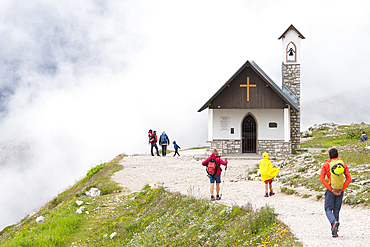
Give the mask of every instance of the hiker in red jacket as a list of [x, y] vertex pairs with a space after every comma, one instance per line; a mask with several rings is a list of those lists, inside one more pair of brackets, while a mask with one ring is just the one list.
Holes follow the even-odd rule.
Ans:
[[152, 136], [152, 138], [150, 142], [151, 144], [151, 155], [154, 156], [153, 149], [154, 147], [156, 150], [157, 156], [160, 156], [158, 150], [157, 142], [157, 138], [156, 131], [153, 131]]
[[211, 201], [213, 201], [215, 200], [214, 193], [214, 183], [216, 180], [216, 200], [220, 200], [221, 198], [219, 194], [220, 190], [221, 176], [221, 169], [220, 165], [223, 164], [221, 165], [227, 166], [228, 163], [227, 160], [223, 160], [219, 157], [217, 149], [213, 149], [212, 154], [204, 161], [202, 163], [203, 166], [207, 166], [210, 160], [215, 160], [216, 162], [216, 171], [215, 175], [209, 175], [210, 181], [210, 185]]
[[[351, 176], [347, 166], [342, 160], [338, 159], [338, 153], [337, 149], [333, 148], [329, 150], [329, 154], [330, 160], [326, 160], [322, 167], [320, 175], [320, 180], [322, 184], [326, 187], [325, 200], [325, 204], [324, 204], [326, 215], [331, 225], [332, 237], [338, 237], [339, 217], [339, 213], [341, 208], [343, 196], [343, 192], [351, 182]], [[327, 181], [325, 180], [325, 176], [327, 177]]]

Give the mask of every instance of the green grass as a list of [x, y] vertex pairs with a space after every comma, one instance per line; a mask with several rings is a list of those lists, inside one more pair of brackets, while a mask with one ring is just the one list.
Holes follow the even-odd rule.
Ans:
[[296, 192], [292, 189], [290, 189], [286, 187], [281, 187], [281, 192], [286, 194], [291, 195], [295, 193]]
[[[206, 245], [213, 246], [233, 246], [245, 244], [254, 245], [267, 241], [271, 244], [279, 244], [287, 242], [295, 242], [294, 238], [285, 225], [277, 220], [273, 209], [266, 206], [257, 211], [253, 210], [251, 206], [244, 208], [226, 206], [167, 192], [162, 188], [152, 189], [147, 185], [142, 192], [129, 196], [116, 210], [92, 230], [90, 235], [86, 236], [89, 240], [90, 246], [202, 246]], [[114, 232], [119, 233], [113, 240], [104, 236]], [[97, 230], [101, 234], [96, 234]]]
[[370, 125], [363, 125], [359, 126], [355, 125], [354, 126], [350, 125], [343, 125], [339, 126], [330, 132], [328, 127], [321, 127], [319, 130], [313, 131], [312, 137], [315, 139], [307, 142], [301, 143], [301, 149], [306, 148], [328, 148], [336, 146], [342, 146], [350, 144], [354, 144], [358, 142], [363, 131], [370, 133]]
[[47, 220], [38, 224], [34, 221], [30, 221], [20, 227], [14, 232], [8, 233], [7, 238], [1, 240], [1, 246], [66, 246], [70, 238], [81, 226], [85, 220], [82, 215], [75, 213], [77, 207], [70, 201], [61, 203], [57, 209], [58, 210], [44, 211], [44, 215], [47, 219]]
[[[111, 194], [123, 189], [118, 184], [110, 180], [110, 178], [114, 172], [118, 171], [123, 168], [117, 164], [125, 155], [120, 155], [108, 162], [92, 168], [85, 177], [76, 183], [75, 185], [61, 193], [38, 211], [34, 216], [24, 218], [19, 224], [10, 226], [3, 229], [0, 233], [0, 242], [1, 246], [64, 246], [67, 236], [75, 231], [82, 223], [84, 218], [74, 212], [78, 209], [74, 201], [79, 198], [83, 197], [85, 192], [94, 186], [102, 190], [101, 194]], [[45, 223], [36, 224], [35, 219], [39, 216], [43, 216], [49, 220]]]

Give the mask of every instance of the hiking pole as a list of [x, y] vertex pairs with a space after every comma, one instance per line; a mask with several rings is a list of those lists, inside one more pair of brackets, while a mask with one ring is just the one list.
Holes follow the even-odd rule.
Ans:
[[225, 180], [226, 174], [227, 166], [226, 164], [225, 171], [223, 178], [221, 189], [220, 197], [222, 198], [222, 193]]

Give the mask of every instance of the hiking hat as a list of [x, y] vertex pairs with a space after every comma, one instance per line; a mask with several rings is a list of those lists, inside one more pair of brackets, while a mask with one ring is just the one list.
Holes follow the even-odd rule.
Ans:
[[344, 172], [344, 168], [343, 164], [339, 163], [334, 165], [333, 165], [331, 169], [331, 172], [336, 175], [338, 176], [342, 174]]

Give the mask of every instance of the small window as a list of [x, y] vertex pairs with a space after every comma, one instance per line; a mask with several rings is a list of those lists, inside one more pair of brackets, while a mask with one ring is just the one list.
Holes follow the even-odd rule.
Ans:
[[269, 128], [277, 128], [277, 123], [275, 122], [270, 122], [269, 124]]
[[234, 134], [234, 128], [231, 128], [230, 131], [231, 134]]

